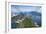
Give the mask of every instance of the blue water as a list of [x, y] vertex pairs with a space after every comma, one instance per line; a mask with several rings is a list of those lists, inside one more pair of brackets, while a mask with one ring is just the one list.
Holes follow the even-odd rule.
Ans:
[[38, 25], [41, 26], [41, 13], [35, 12], [31, 12], [27, 13], [29, 17], [31, 15], [32, 16], [32, 20], [33, 22], [37, 22]]
[[41, 26], [41, 16], [34, 16], [33, 14], [32, 19], [32, 21], [34, 22], [38, 22], [36, 23]]
[[[23, 12], [25, 13], [21, 12], [18, 14], [22, 14], [23, 13], [25, 15], [32, 16], [32, 20], [33, 22], [37, 22], [38, 25], [41, 26], [41, 13], [35, 12]], [[16, 23], [13, 21], [12, 20], [11, 27], [12, 28], [16, 28]]]
[[16, 28], [16, 24], [15, 21], [11, 21], [11, 28]]
[[35, 12], [36, 11], [32, 12], [34, 11], [30, 12], [24, 12], [23, 14], [25, 15], [32, 16], [32, 20], [33, 22], [37, 22], [38, 25], [41, 26], [41, 13]]

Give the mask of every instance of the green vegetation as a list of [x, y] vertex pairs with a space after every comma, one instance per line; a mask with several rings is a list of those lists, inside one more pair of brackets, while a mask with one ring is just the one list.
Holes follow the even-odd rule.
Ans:
[[32, 27], [32, 19], [26, 18], [25, 19], [22, 23], [24, 24], [24, 27]]
[[[16, 28], [27, 28], [32, 27], [32, 20], [30, 16], [30, 18], [26, 17], [25, 18], [22, 22], [18, 23], [16, 23]], [[15, 16], [11, 18], [11, 20], [16, 21], [17, 19], [21, 19], [19, 18], [20, 16], [19, 17]], [[22, 17], [22, 16], [21, 15], [21, 17]]]

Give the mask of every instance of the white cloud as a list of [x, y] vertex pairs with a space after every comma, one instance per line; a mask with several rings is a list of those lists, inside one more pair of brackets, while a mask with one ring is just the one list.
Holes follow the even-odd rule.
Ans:
[[41, 9], [38, 7], [16, 7], [18, 8], [12, 7], [12, 12], [27, 12], [32, 11], [41, 12]]

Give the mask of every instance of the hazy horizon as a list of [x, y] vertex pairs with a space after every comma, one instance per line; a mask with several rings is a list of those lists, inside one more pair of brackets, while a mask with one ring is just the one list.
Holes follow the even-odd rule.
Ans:
[[22, 13], [27, 12], [34, 12], [32, 11], [36, 12], [41, 13], [41, 6], [31, 6], [19, 5], [11, 5], [11, 13], [14, 15], [16, 13], [24, 12]]

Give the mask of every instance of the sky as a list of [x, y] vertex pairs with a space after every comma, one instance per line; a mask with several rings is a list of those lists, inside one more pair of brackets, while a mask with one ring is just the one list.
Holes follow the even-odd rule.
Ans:
[[25, 12], [32, 12], [33, 11], [41, 13], [41, 6], [33, 6], [21, 5], [11, 5], [11, 11], [14, 15], [14, 13]]

